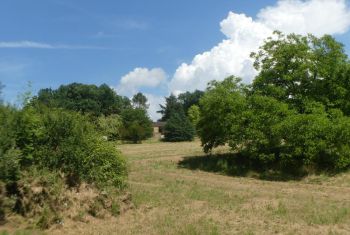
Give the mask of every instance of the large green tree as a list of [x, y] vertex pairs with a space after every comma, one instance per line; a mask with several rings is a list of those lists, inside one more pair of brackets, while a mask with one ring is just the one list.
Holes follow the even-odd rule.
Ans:
[[231, 133], [237, 133], [236, 131], [231, 132], [231, 130], [238, 129], [240, 128], [241, 112], [245, 110], [247, 106], [245, 96], [245, 87], [240, 83], [240, 79], [232, 76], [226, 79], [222, 82], [212, 81], [209, 85], [205, 94], [200, 101], [200, 119], [197, 126], [199, 135], [205, 152], [207, 152], [220, 145], [223, 145], [229, 141]]
[[251, 86], [243, 86], [238, 79], [231, 77], [221, 82], [211, 82], [200, 104], [200, 120], [198, 126], [198, 131], [205, 151], [209, 151], [217, 146], [227, 144], [236, 152], [240, 153], [249, 158], [257, 160], [261, 166], [266, 165], [278, 165], [286, 169], [298, 169], [303, 165], [331, 169], [347, 169], [350, 165], [350, 147], [349, 136], [350, 132], [349, 101], [350, 88], [349, 77], [349, 62], [342, 45], [328, 35], [318, 38], [311, 35], [305, 36], [292, 34], [287, 36], [277, 32], [274, 38], [268, 39], [258, 52], [251, 55], [255, 58], [255, 66], [259, 73]]
[[199, 105], [199, 101], [202, 96], [203, 96], [204, 92], [199, 90], [195, 90], [194, 92], [187, 92], [179, 94], [178, 99], [183, 105], [184, 112], [187, 114], [191, 106], [196, 105], [198, 106]]
[[140, 92], [139, 92], [133, 96], [132, 101], [133, 104], [135, 108], [140, 108], [145, 109], [145, 110], [149, 108], [149, 104], [148, 106], [147, 101], [148, 101], [146, 96]]
[[169, 95], [171, 96], [165, 98], [165, 105], [160, 105], [161, 110], [158, 111], [158, 113], [162, 114], [161, 122], [162, 121], [166, 121], [174, 114], [184, 114], [184, 109], [182, 104], [177, 98], [174, 94]]
[[286, 35], [279, 32], [275, 32], [275, 36], [267, 40], [257, 53], [252, 53], [252, 57], [256, 60], [254, 64], [259, 73], [253, 83], [253, 92], [274, 97], [279, 100], [289, 104], [303, 112], [305, 102], [312, 101], [321, 102], [327, 109], [332, 108], [340, 108], [345, 114], [350, 114], [350, 76], [348, 59], [342, 44], [337, 42], [334, 38], [328, 35], [318, 38], [312, 35], [304, 36], [294, 34]]
[[124, 109], [132, 107], [130, 101], [128, 98], [117, 95], [115, 91], [105, 84], [99, 86], [93, 85], [89, 85], [77, 83], [74, 83], [66, 85], [62, 85], [56, 90], [49, 88], [40, 90], [37, 97], [34, 98], [34, 102], [39, 102], [44, 104], [50, 107], [57, 107], [75, 111], [81, 112], [85, 114], [91, 114], [95, 116], [105, 115], [106, 116], [113, 114], [120, 114]]

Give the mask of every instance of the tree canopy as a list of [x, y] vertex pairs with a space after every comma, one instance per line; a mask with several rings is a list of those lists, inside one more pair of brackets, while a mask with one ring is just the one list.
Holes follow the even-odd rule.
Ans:
[[132, 109], [125, 109], [121, 114], [123, 125], [122, 131], [122, 135], [123, 139], [133, 141], [131, 142], [138, 143], [147, 138], [151, 137], [153, 133], [152, 122], [148, 116], [146, 110], [141, 108], [136, 108]]
[[166, 121], [175, 113], [184, 113], [183, 105], [182, 105], [174, 94], [172, 94], [168, 97], [165, 97], [165, 106], [160, 104], [160, 108], [162, 109], [157, 112], [161, 114], [162, 114], [161, 122], [162, 121]]
[[276, 32], [274, 37], [267, 40], [257, 53], [251, 53], [255, 60], [255, 66], [259, 73], [251, 86], [243, 85], [239, 78], [230, 77], [221, 82], [214, 81], [210, 83], [205, 94], [200, 101], [200, 118], [198, 126], [198, 132], [204, 148], [207, 152], [220, 145], [229, 144], [233, 151], [243, 154], [249, 158], [257, 160], [261, 166], [278, 164], [282, 168], [295, 170], [302, 166], [311, 166], [331, 170], [348, 168], [350, 164], [350, 144], [349, 139], [350, 131], [349, 102], [350, 83], [349, 62], [342, 45], [329, 35], [318, 38], [311, 35], [305, 36], [292, 34], [286, 35]]
[[166, 141], [173, 142], [188, 141], [192, 141], [194, 137], [195, 131], [195, 130], [193, 126], [186, 116], [182, 113], [173, 113], [170, 118], [167, 122], [164, 128], [164, 140]]
[[116, 94], [116, 92], [107, 85], [103, 83], [101, 86], [81, 84], [79, 83], [74, 83], [67, 85], [61, 85], [58, 89], [54, 90], [50, 88], [40, 90], [37, 97], [33, 100], [42, 103], [50, 107], [57, 107], [80, 112], [84, 114], [91, 114], [95, 116], [105, 115], [106, 116], [113, 114], [120, 114], [123, 109], [131, 107], [130, 101], [127, 97], [123, 97]]
[[286, 35], [279, 32], [275, 32], [276, 39], [270, 38], [261, 48], [257, 53], [252, 53], [252, 57], [255, 58], [255, 68], [260, 72], [253, 83], [253, 92], [273, 97], [281, 101], [286, 102], [302, 112], [306, 101], [316, 101], [325, 105], [326, 109], [333, 108], [338, 108], [348, 115], [350, 114], [350, 76], [349, 63], [342, 44], [337, 42], [334, 38], [328, 35], [318, 38], [312, 35], [304, 36], [292, 34]]
[[135, 108], [140, 108], [145, 109], [145, 110], [149, 108], [149, 105], [147, 103], [147, 97], [140, 92], [139, 92], [133, 96], [132, 101], [133, 104]]

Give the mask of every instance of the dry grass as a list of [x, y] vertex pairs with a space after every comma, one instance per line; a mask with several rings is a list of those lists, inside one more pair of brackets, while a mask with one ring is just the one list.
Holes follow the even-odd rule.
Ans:
[[78, 221], [70, 224], [65, 224], [60, 228], [54, 228], [46, 233], [52, 234], [350, 234], [350, 173], [344, 173], [334, 177], [322, 176], [311, 176], [298, 181], [265, 181], [249, 177], [232, 177], [203, 171], [181, 168], [178, 163], [185, 157], [203, 155], [198, 141], [193, 143], [148, 143], [140, 145], [123, 145], [119, 147], [129, 160], [130, 172], [129, 182], [135, 208], [116, 218], [92, 219], [87, 223]]

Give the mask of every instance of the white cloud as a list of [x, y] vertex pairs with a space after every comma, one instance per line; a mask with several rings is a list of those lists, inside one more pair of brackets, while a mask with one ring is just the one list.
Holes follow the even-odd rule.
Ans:
[[0, 42], [0, 48], [32, 48], [49, 49], [53, 49], [54, 47], [52, 45], [44, 43], [41, 43], [29, 41], [17, 41], [15, 42]]
[[[244, 14], [239, 14], [232, 12], [220, 23], [221, 32], [227, 37], [211, 49], [195, 56], [191, 62], [181, 64], [176, 70], [171, 80], [168, 84], [168, 93], [178, 94], [185, 91], [192, 91], [196, 89], [204, 90], [210, 80], [222, 80], [226, 77], [232, 75], [238, 76], [242, 78], [245, 83], [251, 83], [257, 73], [253, 67], [253, 61], [250, 57], [250, 53], [257, 50], [266, 38], [272, 35], [273, 30], [279, 30], [285, 33], [293, 33], [304, 34], [311, 33], [317, 36], [325, 34], [341, 34], [347, 32], [350, 26], [350, 12], [345, 0], [279, 0], [276, 5], [264, 8], [260, 10], [255, 19]], [[155, 87], [164, 81], [166, 76], [163, 70], [157, 69], [158, 72], [144, 68], [137, 68], [124, 76], [121, 81], [118, 89], [125, 94], [135, 93], [141, 86]], [[164, 101], [162, 97], [148, 95], [150, 104], [150, 108], [149, 113], [154, 120], [158, 118], [160, 114], [156, 114], [160, 103]]]
[[116, 89], [118, 93], [129, 96], [134, 94], [138, 92], [140, 88], [154, 88], [160, 86], [165, 83], [167, 76], [163, 69], [159, 68], [147, 69], [149, 68], [135, 68], [134, 70], [125, 75], [121, 78], [120, 83]]
[[45, 43], [30, 41], [10, 41], [6, 42], [2, 41], [1, 43], [0, 41], [0, 48], [19, 48], [46, 49], [67, 49], [71, 50], [78, 49], [108, 49], [108, 48], [92, 46], [72, 45], [58, 44], [56, 45]]
[[286, 33], [294, 32], [301, 34], [311, 33], [319, 36], [325, 34], [340, 34], [345, 32], [349, 29], [350, 23], [350, 11], [346, 4], [346, 0], [311, 0], [307, 1], [295, 0], [279, 0], [275, 6], [267, 7], [261, 10], [258, 14], [255, 20], [243, 14], [238, 14], [230, 12], [227, 18], [220, 23], [221, 30], [227, 38], [214, 47], [210, 50], [195, 56], [190, 64], [182, 63], [177, 69], [169, 85], [171, 92], [185, 91], [199, 89], [204, 89], [209, 81], [214, 80], [221, 80], [230, 75], [242, 77], [244, 82], [250, 83], [256, 73], [252, 65], [253, 62], [249, 56], [252, 51], [256, 51], [265, 39], [276, 29]]
[[350, 25], [350, 12], [345, 0], [312, 0], [308, 1], [292, 0], [287, 0], [283, 1], [279, 1], [275, 7], [268, 7], [261, 10], [258, 15], [258, 20], [268, 27], [273, 29], [277, 29], [287, 33], [295, 33], [302, 34], [311, 33], [317, 36], [321, 36], [325, 34], [340, 34], [346, 32]]
[[161, 118], [161, 114], [157, 113], [158, 110], [160, 110], [160, 104], [164, 104], [165, 103], [165, 99], [163, 96], [159, 96], [151, 94], [146, 93], [145, 96], [147, 97], [149, 105], [148, 114], [149, 114], [151, 119], [155, 121]]

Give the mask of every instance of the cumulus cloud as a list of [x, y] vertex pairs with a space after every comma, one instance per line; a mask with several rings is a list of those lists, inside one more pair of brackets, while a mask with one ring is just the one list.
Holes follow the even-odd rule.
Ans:
[[[311, 33], [317, 36], [325, 34], [341, 34], [347, 32], [350, 26], [350, 10], [345, 0], [280, 0], [273, 6], [262, 8], [254, 19], [244, 14], [238, 14], [230, 11], [227, 18], [221, 21], [220, 26], [221, 31], [226, 37], [211, 49], [195, 56], [191, 62], [181, 64], [176, 70], [168, 85], [168, 93], [178, 94], [185, 91], [192, 91], [196, 89], [204, 90], [210, 80], [223, 80], [226, 76], [234, 75], [242, 78], [245, 83], [251, 83], [257, 73], [253, 67], [253, 61], [250, 57], [250, 52], [257, 51], [267, 37], [271, 36], [273, 31], [277, 30], [287, 33], [293, 33], [304, 34]], [[165, 80], [166, 75], [164, 71], [160, 69], [149, 70], [146, 68], [137, 68], [122, 78], [119, 86], [119, 90], [126, 94], [132, 93], [142, 86], [155, 87]], [[151, 107], [149, 112], [153, 119], [159, 116], [154, 112], [159, 109], [158, 103], [163, 102], [160, 97], [148, 95]]]
[[147, 69], [149, 68], [135, 68], [134, 70], [125, 75], [121, 78], [119, 86], [116, 89], [118, 93], [129, 96], [134, 94], [139, 91], [140, 88], [154, 88], [159, 86], [163, 84], [166, 80], [167, 76], [163, 69], [159, 68]]
[[[166, 87], [167, 74], [165, 73], [163, 69], [159, 68], [147, 69], [149, 68], [135, 68], [134, 70], [128, 73], [122, 77], [118, 85], [115, 89], [118, 94], [124, 95], [130, 97], [138, 92], [143, 89], [157, 89]], [[157, 112], [159, 109], [159, 104], [164, 104], [164, 97], [148, 93], [144, 93], [148, 100], [149, 106], [148, 112], [152, 120], [156, 120], [160, 118], [160, 116]]]
[[346, 32], [350, 25], [350, 12], [345, 0], [312, 0], [308, 1], [292, 0], [287, 0], [283, 1], [279, 1], [275, 7], [268, 7], [261, 10], [258, 15], [258, 20], [269, 28], [280, 30], [286, 33], [295, 33], [302, 34], [311, 33], [317, 36], [321, 36], [324, 34], [340, 34]]
[[160, 104], [164, 104], [165, 103], [165, 99], [163, 96], [159, 96], [147, 93], [144, 95], [147, 97], [149, 106], [148, 113], [151, 119], [155, 121], [161, 118], [161, 114], [157, 113], [158, 110], [160, 110]]
[[275, 6], [266, 7], [260, 11], [255, 19], [242, 14], [230, 12], [227, 18], [220, 23], [221, 31], [226, 37], [224, 40], [210, 50], [195, 56], [191, 63], [183, 63], [177, 69], [169, 85], [170, 91], [177, 93], [183, 91], [199, 89], [204, 89], [209, 81], [214, 80], [221, 80], [230, 75], [240, 76], [244, 82], [250, 83], [256, 74], [256, 72], [252, 66], [253, 62], [249, 55], [252, 51], [256, 51], [266, 38], [271, 35], [274, 30], [279, 30], [286, 33], [295, 33], [302, 34], [311, 33], [319, 36], [325, 34], [340, 34], [345, 32], [349, 29], [350, 23], [350, 11], [346, 4], [346, 0], [311, 0], [307, 1], [295, 0], [279, 0]]
[[0, 48], [19, 48], [46, 49], [68, 49], [72, 50], [77, 49], [108, 49], [103, 47], [89, 46], [75, 45], [57, 44], [57, 45], [39, 42], [29, 41], [10, 41], [6, 42], [2, 41], [1, 43], [0, 41]]

